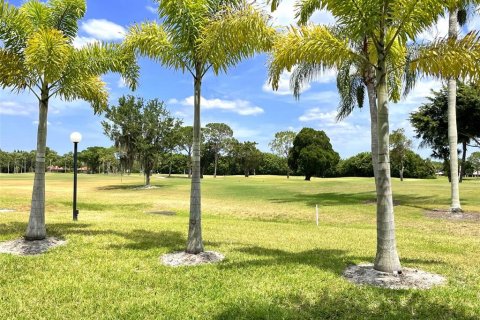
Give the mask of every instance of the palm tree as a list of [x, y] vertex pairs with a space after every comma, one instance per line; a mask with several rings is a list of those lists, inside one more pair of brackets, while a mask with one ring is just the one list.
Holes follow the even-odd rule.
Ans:
[[[461, 213], [462, 211], [460, 200], [459, 186], [458, 163], [457, 143], [458, 139], [456, 116], [457, 79], [453, 78], [447, 80], [448, 86], [448, 135], [450, 155], [451, 189], [451, 206], [450, 211], [453, 213]], [[467, 11], [466, 9], [469, 4], [478, 4], [480, 1], [470, 0], [456, 0], [458, 1], [453, 1], [448, 9], [449, 15], [449, 24], [448, 37], [451, 39], [457, 39], [458, 35], [458, 24], [463, 25], [466, 21]]]
[[201, 229], [200, 148], [201, 135], [200, 110], [202, 79], [211, 68], [216, 75], [221, 71], [226, 72], [230, 66], [235, 65], [243, 59], [252, 56], [256, 53], [268, 50], [271, 44], [271, 40], [275, 32], [268, 24], [268, 17], [260, 12], [243, 0], [164, 0], [158, 1], [158, 12], [162, 25], [155, 22], [148, 22], [133, 26], [129, 31], [124, 46], [135, 50], [140, 54], [155, 60], [168, 67], [190, 73], [193, 78], [194, 86], [193, 158], [190, 205], [190, 216], [187, 249], [188, 253], [196, 254], [204, 251]]
[[300, 2], [297, 6], [297, 15], [304, 24], [316, 9], [327, 9], [336, 17], [338, 26], [348, 32], [350, 39], [361, 39], [365, 36], [373, 46], [373, 61], [355, 51], [352, 42], [345, 38], [339, 38], [326, 26], [303, 26], [296, 28], [291, 27], [288, 32], [278, 37], [274, 43], [271, 61], [269, 66], [270, 80], [275, 89], [278, 85], [279, 77], [282, 72], [302, 63], [316, 64], [328, 68], [340, 69], [343, 62], [353, 60], [360, 64], [365, 63], [375, 69], [378, 135], [377, 219], [377, 251], [374, 267], [378, 271], [392, 272], [402, 270], [396, 247], [389, 155], [389, 103], [388, 79], [395, 71], [408, 65], [408, 75], [413, 70], [432, 76], [451, 76], [470, 75], [478, 78], [480, 47], [478, 36], [473, 34], [457, 42], [453, 39], [438, 41], [431, 45], [418, 47], [417, 54], [409, 60], [401, 59], [395, 66], [389, 65], [388, 61], [397, 61], [392, 57], [397, 55], [396, 48], [405, 48], [408, 41], [429, 27], [445, 9], [445, 4], [436, 0], [411, 0], [380, 2], [365, 0], [313, 0]]
[[97, 113], [107, 106], [108, 94], [99, 76], [110, 71], [121, 73], [130, 85], [134, 88], [138, 70], [133, 56], [119, 50], [119, 46], [108, 44], [94, 44], [78, 50], [73, 47], [73, 40], [78, 30], [77, 21], [85, 15], [85, 0], [53, 0], [42, 2], [34, 0], [26, 2], [19, 8], [11, 5], [2, 0], [0, 4], [0, 72], [0, 84], [3, 89], [8, 88], [16, 92], [29, 91], [39, 100], [39, 122], [38, 126], [35, 174], [29, 222], [25, 237], [28, 241], [46, 238], [45, 217], [45, 164], [47, 129], [47, 116], [50, 97], [57, 96], [66, 101], [81, 99], [88, 101]]

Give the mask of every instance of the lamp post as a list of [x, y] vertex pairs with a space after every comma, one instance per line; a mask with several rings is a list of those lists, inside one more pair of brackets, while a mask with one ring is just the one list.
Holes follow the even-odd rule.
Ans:
[[81, 134], [77, 132], [73, 132], [70, 136], [71, 143], [72, 141], [74, 145], [74, 152], [73, 156], [74, 164], [74, 175], [73, 196], [73, 220], [76, 221], [78, 220], [78, 213], [79, 213], [76, 207], [77, 201], [77, 147], [82, 138]]

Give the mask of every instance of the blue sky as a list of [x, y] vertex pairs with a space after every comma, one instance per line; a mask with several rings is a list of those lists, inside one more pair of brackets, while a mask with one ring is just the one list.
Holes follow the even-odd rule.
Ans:
[[[347, 119], [337, 123], [335, 119], [338, 97], [335, 84], [335, 71], [328, 71], [316, 82], [307, 87], [298, 102], [293, 98], [288, 88], [288, 73], [281, 78], [279, 91], [273, 92], [267, 84], [267, 55], [259, 55], [230, 69], [229, 73], [218, 76], [207, 74], [203, 82], [202, 95], [202, 125], [211, 122], [224, 122], [231, 126], [237, 139], [258, 142], [260, 150], [269, 151], [268, 144], [276, 132], [284, 130], [298, 131], [304, 126], [326, 131], [334, 148], [344, 158], [369, 149], [370, 126], [368, 108], [357, 110]], [[171, 113], [183, 119], [185, 125], [193, 125], [192, 99], [193, 87], [191, 75], [166, 69], [147, 59], [140, 59], [141, 73], [138, 89], [133, 93], [125, 87], [118, 75], [110, 74], [103, 77], [110, 91], [110, 103], [115, 104], [121, 95], [132, 94], [148, 99], [157, 98], [165, 101]], [[126, 30], [132, 23], [156, 19], [156, 15], [153, 1], [143, 0], [133, 1], [121, 0], [89, 1], [85, 18], [80, 23], [79, 35], [75, 42], [77, 46], [96, 40], [121, 41]], [[50, 103], [47, 145], [61, 154], [68, 152], [72, 147], [68, 137], [72, 131], [82, 132], [83, 139], [79, 146], [80, 150], [92, 146], [108, 146], [112, 144], [103, 134], [101, 123], [103, 117], [94, 114], [89, 105], [82, 101], [64, 102], [54, 98]], [[7, 151], [35, 149], [38, 113], [36, 98], [28, 93], [15, 94], [7, 90], [0, 90], [0, 148]], [[414, 134], [408, 122], [408, 115], [422, 103], [431, 90], [440, 88], [441, 82], [434, 79], [421, 79], [413, 93], [400, 103], [391, 105], [391, 129], [405, 128], [407, 135], [412, 138]], [[286, 0], [273, 15], [275, 25], [287, 25], [293, 23], [293, 0]], [[448, 21], [441, 18], [437, 25], [421, 36], [427, 40], [447, 34]], [[334, 23], [333, 19], [327, 12], [319, 12], [311, 19], [317, 23]], [[472, 18], [464, 30], [480, 29], [480, 18]], [[429, 156], [430, 149], [416, 149], [423, 157]], [[19, 6], [23, 1], [8, 1]]]

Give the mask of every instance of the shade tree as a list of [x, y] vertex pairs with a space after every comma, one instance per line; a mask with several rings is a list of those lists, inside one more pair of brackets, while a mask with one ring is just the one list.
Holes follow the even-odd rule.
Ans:
[[404, 175], [405, 163], [407, 152], [411, 150], [413, 144], [412, 140], [406, 137], [404, 128], [400, 128], [393, 131], [390, 135], [390, 150], [391, 160], [392, 166], [397, 167], [399, 172], [400, 180], [403, 181]]
[[229, 141], [233, 136], [233, 131], [227, 124], [223, 123], [208, 123], [205, 127], [204, 135], [206, 142], [210, 144], [212, 149], [214, 153], [214, 179], [217, 175], [217, 170], [218, 160], [221, 153], [227, 151]]
[[[292, 131], [281, 131], [276, 133], [275, 134], [274, 139], [269, 143], [269, 147], [277, 156], [287, 159], [290, 151], [293, 146], [293, 142], [295, 138], [296, 133]], [[290, 169], [287, 162], [285, 160], [285, 169], [287, 173], [287, 180], [290, 176]]]
[[127, 157], [139, 160], [142, 166], [145, 177], [145, 185], [150, 187], [150, 179], [152, 171], [157, 164], [161, 154], [169, 153], [174, 139], [174, 135], [180, 126], [181, 122], [177, 119], [171, 116], [170, 112], [166, 109], [163, 102], [157, 99], [150, 100], [146, 101], [141, 98], [136, 98], [130, 95], [119, 98], [118, 106], [109, 106], [105, 114], [106, 121], [102, 121], [105, 133], [121, 150], [127, 148], [128, 152]]
[[310, 181], [311, 177], [315, 176], [320, 177], [324, 177], [335, 168], [340, 159], [339, 154], [333, 150], [330, 140], [324, 131], [320, 131], [309, 128], [303, 128], [296, 136], [293, 142], [293, 146], [290, 150], [288, 160], [288, 165], [294, 170], [305, 175], [305, 180]]
[[[417, 111], [410, 114], [410, 121], [416, 133], [416, 138], [421, 139], [421, 146], [431, 147], [432, 151], [432, 156], [439, 159], [442, 159], [447, 166], [447, 171], [451, 180], [449, 161], [450, 157], [448, 136], [449, 132], [448, 101], [449, 95], [448, 87], [444, 87], [438, 91], [432, 91], [432, 95], [428, 98], [428, 102], [421, 105]], [[457, 91], [456, 104], [456, 123], [458, 135], [457, 136], [458, 142], [462, 147], [462, 157], [461, 168], [465, 168], [464, 162], [466, 160], [467, 148], [470, 145], [474, 146], [480, 139], [480, 111], [480, 91], [478, 85], [472, 84], [459, 83], [456, 85]], [[464, 174], [464, 170], [460, 170], [460, 176], [459, 181], [461, 181]], [[459, 171], [457, 166], [455, 172]]]

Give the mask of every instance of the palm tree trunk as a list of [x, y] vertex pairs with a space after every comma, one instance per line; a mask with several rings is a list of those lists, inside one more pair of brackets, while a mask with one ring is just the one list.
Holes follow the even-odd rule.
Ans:
[[44, 89], [41, 94], [41, 99], [39, 102], [39, 120], [37, 136], [37, 144], [36, 159], [34, 183], [33, 188], [29, 221], [26, 232], [25, 237], [26, 240], [41, 240], [46, 238], [45, 215], [45, 154], [46, 150], [47, 128], [48, 98], [49, 93], [44, 84]]
[[462, 182], [464, 177], [465, 177], [466, 167], [466, 159], [467, 147], [467, 143], [468, 142], [464, 141], [462, 143], [462, 158], [460, 174], [459, 182], [461, 183]]
[[[450, 211], [453, 213], [462, 212], [460, 201], [459, 190], [458, 164], [457, 143], [458, 139], [456, 113], [456, 94], [457, 88], [456, 79], [449, 78], [448, 81], [448, 134], [450, 153], [451, 188], [451, 206]], [[458, 9], [454, 9], [449, 11], [449, 38], [457, 38], [457, 29], [458, 21], [457, 17]]]
[[202, 239], [201, 220], [201, 181], [200, 177], [201, 173], [200, 156], [201, 127], [200, 116], [201, 86], [201, 69], [197, 64], [196, 71], [196, 75], [194, 78], [194, 114], [193, 137], [193, 146], [191, 190], [190, 205], [190, 214], [188, 238], [187, 248], [186, 253], [198, 254], [204, 251]]
[[[377, 117], [378, 131], [378, 174], [376, 190], [377, 192], [377, 249], [374, 267], [377, 270], [385, 272], [393, 272], [401, 270], [401, 266], [396, 247], [393, 202], [391, 184], [391, 178], [389, 152], [389, 120], [388, 95], [386, 77], [387, 72], [386, 67], [386, 61], [384, 43], [378, 44], [378, 58], [377, 85], [378, 113]], [[381, 39], [385, 39], [385, 35], [381, 35]]]
[[188, 152], [188, 178], [191, 178], [192, 172], [192, 156], [191, 152], [192, 151]]
[[[369, 103], [370, 110], [371, 126], [371, 152], [373, 169], [375, 181], [377, 185], [378, 169], [378, 137], [377, 118], [377, 114], [376, 91], [374, 81], [370, 80], [367, 83], [367, 91]], [[368, 78], [373, 79], [373, 75], [370, 74]]]

